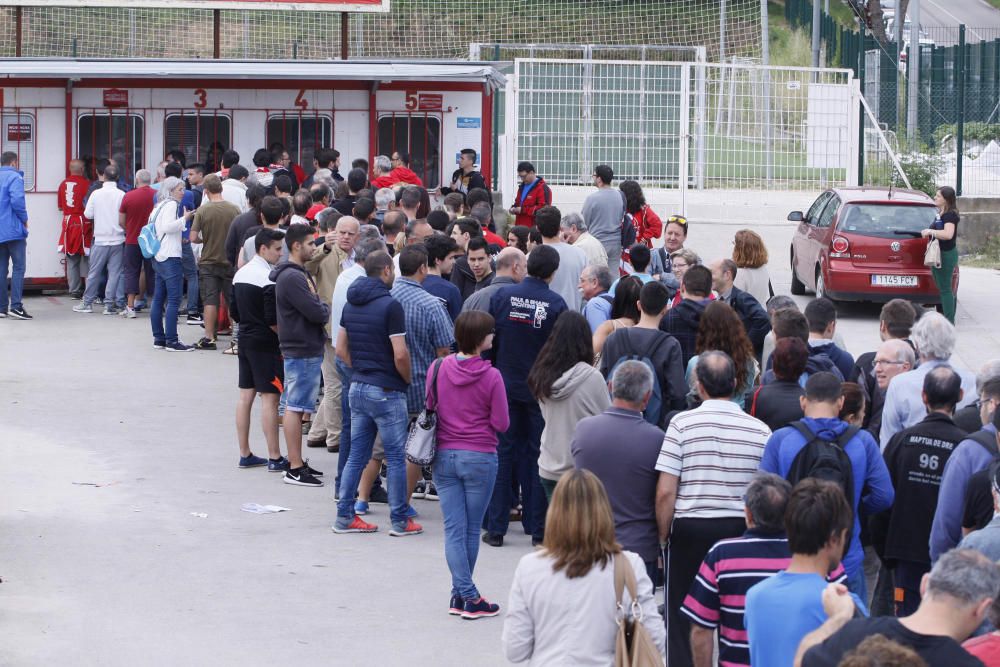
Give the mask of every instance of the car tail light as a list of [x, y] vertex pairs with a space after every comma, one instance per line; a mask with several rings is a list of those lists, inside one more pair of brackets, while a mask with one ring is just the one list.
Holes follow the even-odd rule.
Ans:
[[835, 236], [831, 242], [832, 255], [836, 257], [849, 257], [850, 255], [849, 248], [850, 250], [849, 242], [847, 239], [841, 236]]

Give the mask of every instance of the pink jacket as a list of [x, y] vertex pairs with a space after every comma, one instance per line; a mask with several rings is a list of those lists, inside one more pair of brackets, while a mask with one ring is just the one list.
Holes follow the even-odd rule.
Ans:
[[428, 370], [426, 383], [428, 400], [428, 407], [434, 407], [437, 414], [437, 445], [439, 450], [458, 449], [489, 453], [495, 452], [498, 440], [497, 433], [506, 431], [510, 425], [505, 388], [500, 373], [488, 361], [475, 357], [459, 360], [457, 355], [450, 355], [442, 362], [437, 381], [438, 403], [433, 405], [431, 386], [433, 378], [433, 366]]

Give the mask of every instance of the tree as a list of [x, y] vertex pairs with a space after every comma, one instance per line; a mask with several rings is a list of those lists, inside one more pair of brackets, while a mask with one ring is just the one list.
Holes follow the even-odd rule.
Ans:
[[[893, 39], [894, 35], [887, 35], [885, 28], [885, 21], [881, 5], [879, 0], [867, 0], [866, 22], [874, 37], [883, 45], [887, 45]], [[902, 21], [906, 14], [908, 8], [909, 0], [901, 0], [901, 14], [898, 20]], [[904, 42], [907, 35], [903, 35]]]

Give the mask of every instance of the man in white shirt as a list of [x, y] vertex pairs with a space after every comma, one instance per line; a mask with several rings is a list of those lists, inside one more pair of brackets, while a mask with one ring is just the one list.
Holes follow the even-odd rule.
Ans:
[[249, 176], [249, 172], [246, 167], [236, 164], [231, 167], [227, 178], [222, 183], [223, 188], [222, 195], [223, 199], [237, 206], [242, 214], [249, 210], [249, 205], [247, 197], [247, 187], [246, 182]]
[[84, 214], [85, 218], [94, 220], [94, 239], [91, 251], [86, 290], [81, 303], [73, 308], [74, 312], [92, 313], [92, 304], [98, 297], [98, 291], [103, 271], [107, 270], [107, 280], [104, 297], [105, 308], [104, 315], [110, 315], [116, 313], [115, 299], [122, 276], [125, 236], [125, 231], [119, 223], [119, 213], [121, 202], [125, 194], [117, 185], [119, 174], [118, 168], [112, 164], [104, 169], [102, 186], [92, 193], [88, 199]]
[[552, 246], [559, 254], [560, 259], [558, 268], [550, 284], [550, 289], [560, 295], [565, 301], [570, 311], [579, 312], [582, 306], [582, 298], [578, 288], [581, 274], [588, 264], [587, 258], [583, 251], [563, 241], [560, 236], [561, 213], [557, 207], [545, 206], [535, 212], [535, 223], [543, 238], [543, 244]]
[[595, 266], [607, 266], [607, 253], [600, 241], [590, 234], [586, 222], [581, 214], [574, 212], [566, 215], [562, 218], [560, 231], [562, 240], [583, 251], [590, 265]]

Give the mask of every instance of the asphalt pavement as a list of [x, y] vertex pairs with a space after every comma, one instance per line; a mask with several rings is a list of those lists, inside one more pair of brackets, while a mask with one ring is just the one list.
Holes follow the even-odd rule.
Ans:
[[[238, 470], [233, 418], [236, 399], [236, 359], [217, 352], [171, 353], [153, 350], [147, 317], [132, 320], [74, 313], [66, 296], [30, 296], [25, 302], [35, 321], [0, 320], [0, 581], [0, 665], [262, 665], [279, 663], [309, 665], [503, 665], [500, 641], [502, 617], [467, 622], [447, 614], [450, 580], [444, 558], [439, 503], [415, 500], [426, 533], [408, 538], [388, 537], [387, 507], [376, 505], [370, 519], [381, 526], [375, 535], [334, 535], [332, 485], [318, 490], [291, 486], [262, 469]], [[997, 271], [964, 269], [959, 304], [959, 361], [972, 368], [1000, 354], [1000, 316], [995, 305], [1000, 279]], [[482, 547], [475, 578], [484, 595], [504, 606], [517, 559], [530, 551], [530, 540], [514, 524], [503, 548]], [[877, 305], [842, 306], [840, 328], [852, 353], [859, 354], [877, 346]], [[737, 226], [694, 223], [687, 243], [707, 260], [729, 254]], [[793, 225], [756, 226], [771, 248], [774, 285], [780, 293], [788, 289], [787, 251]], [[311, 464], [333, 478], [337, 455], [310, 449]], [[279, 514], [255, 515], [239, 510], [248, 501], [292, 508]], [[255, 413], [252, 440], [254, 453], [265, 453]], [[181, 326], [182, 339], [193, 343], [201, 328]]]

